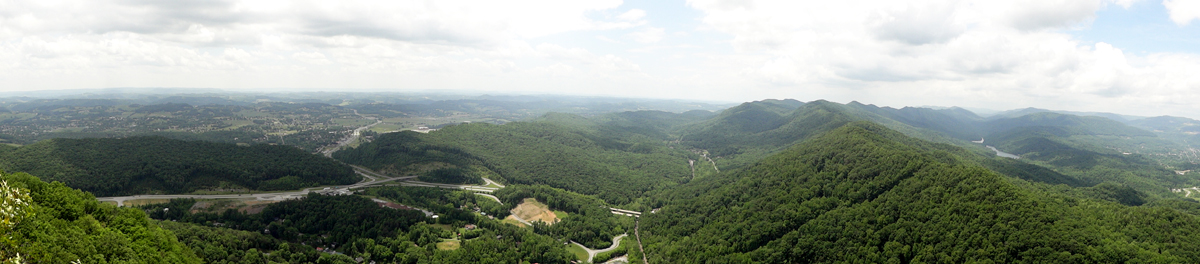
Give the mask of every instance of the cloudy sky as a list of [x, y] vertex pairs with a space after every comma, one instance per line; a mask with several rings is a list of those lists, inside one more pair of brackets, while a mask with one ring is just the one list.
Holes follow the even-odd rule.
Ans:
[[633, 1], [607, 0], [415, 1], [115, 0], [0, 0], [0, 92], [115, 87], [191, 87], [246, 91], [384, 91], [429, 90], [569, 94], [734, 101], [785, 98], [847, 102], [851, 100], [889, 106], [951, 105], [1000, 109], [1027, 107], [1149, 115], [1173, 115], [1200, 118], [1200, 0], [829, 1], [677, 0]]

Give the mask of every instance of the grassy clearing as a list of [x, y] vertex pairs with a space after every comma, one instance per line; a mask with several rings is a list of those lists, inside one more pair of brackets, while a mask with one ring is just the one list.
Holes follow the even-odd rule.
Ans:
[[515, 219], [514, 215], [510, 215], [505, 218], [506, 219], [501, 220], [502, 223], [512, 224], [513, 225], [521, 227], [528, 227], [528, 226]]
[[117, 205], [117, 202], [113, 201], [100, 201], [101, 203], [113, 205]]
[[572, 253], [576, 255], [580, 261], [584, 261], [588, 259], [588, 254], [586, 250], [577, 244], [572, 243], [567, 245], [567, 250]]
[[223, 122], [231, 126], [224, 128], [224, 130], [234, 130], [245, 126], [254, 124], [253, 121], [249, 120], [227, 120]]
[[140, 206], [144, 205], [155, 204], [166, 203], [170, 201], [170, 199], [139, 199], [135, 200], [127, 200], [122, 203], [126, 206]]
[[436, 244], [437, 249], [442, 250], [456, 250], [460, 248], [461, 246], [461, 242], [457, 240], [452, 240], [444, 239], [443, 241]]
[[[397, 124], [389, 123], [382, 123], [372, 127], [368, 130], [379, 133], [383, 133], [400, 130], [406, 128], [406, 126]], [[411, 127], [414, 128], [416, 127]]]
[[553, 210], [552, 212], [553, 212], [557, 219], [562, 219], [566, 218], [568, 214], [566, 212], [557, 210]]
[[445, 224], [434, 224], [430, 226], [432, 226], [435, 227], [449, 231], [454, 232], [455, 230], [455, 228], [449, 225]]
[[335, 118], [331, 120], [335, 124], [343, 126], [355, 127], [359, 127], [367, 125], [374, 123], [374, 120], [364, 119], [351, 119]]

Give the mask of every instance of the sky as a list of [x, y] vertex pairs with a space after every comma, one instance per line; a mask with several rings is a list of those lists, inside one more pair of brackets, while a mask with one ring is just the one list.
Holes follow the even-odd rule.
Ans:
[[1111, 112], [1147, 116], [1170, 115], [1200, 118], [1200, 0], [1100, 0], [926, 1], [666, 0], [644, 1], [596, 0], [425, 1], [185, 0], [0, 0], [0, 92], [125, 87], [216, 88], [231, 91], [428, 91], [583, 95], [737, 102], [767, 99], [854, 101], [885, 106], [958, 106], [1001, 110], [1032, 107], [1060, 110]]

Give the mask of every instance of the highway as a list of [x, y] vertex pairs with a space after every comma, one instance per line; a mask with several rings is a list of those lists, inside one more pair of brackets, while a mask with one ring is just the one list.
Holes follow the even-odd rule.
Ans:
[[383, 177], [382, 175], [359, 167], [355, 167], [355, 172], [367, 178], [364, 181], [350, 185], [322, 187], [313, 187], [295, 191], [265, 193], [245, 194], [196, 195], [190, 194], [162, 195], [141, 195], [110, 197], [96, 197], [100, 201], [114, 201], [120, 206], [124, 206], [124, 201], [130, 200], [147, 199], [177, 199], [181, 198], [202, 199], [243, 199], [252, 198], [256, 200], [264, 200], [279, 201], [299, 198], [305, 196], [311, 192], [320, 191], [327, 188], [331, 191], [335, 191], [342, 190], [347, 192], [351, 189], [361, 188], [376, 184], [394, 181], [414, 179], [418, 176], [411, 176], [380, 179], [374, 176]]
[[588, 255], [587, 263], [591, 262], [597, 254], [609, 251], [616, 249], [619, 245], [621, 238], [626, 237], [628, 234], [624, 234], [617, 236], [612, 239], [613, 241], [609, 248], [594, 250], [574, 241], [569, 241], [572, 243], [581, 247], [586, 251], [587, 251]]
[[323, 155], [327, 157], [331, 157], [332, 153], [343, 148], [349, 144], [357, 140], [360, 136], [362, 131], [366, 130], [374, 126], [382, 123], [383, 121], [376, 118], [372, 118], [359, 114], [357, 110], [353, 109], [354, 113], [359, 116], [365, 119], [372, 119], [376, 121], [375, 123], [365, 126], [357, 128], [346, 138], [338, 142], [337, 146], [320, 151]]

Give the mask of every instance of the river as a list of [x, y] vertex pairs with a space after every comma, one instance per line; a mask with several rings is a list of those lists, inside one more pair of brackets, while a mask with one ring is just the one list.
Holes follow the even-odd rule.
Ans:
[[1021, 158], [1019, 156], [1001, 151], [992, 146], [985, 146], [988, 148], [996, 152], [997, 156], [1009, 158], [1017, 159]]

